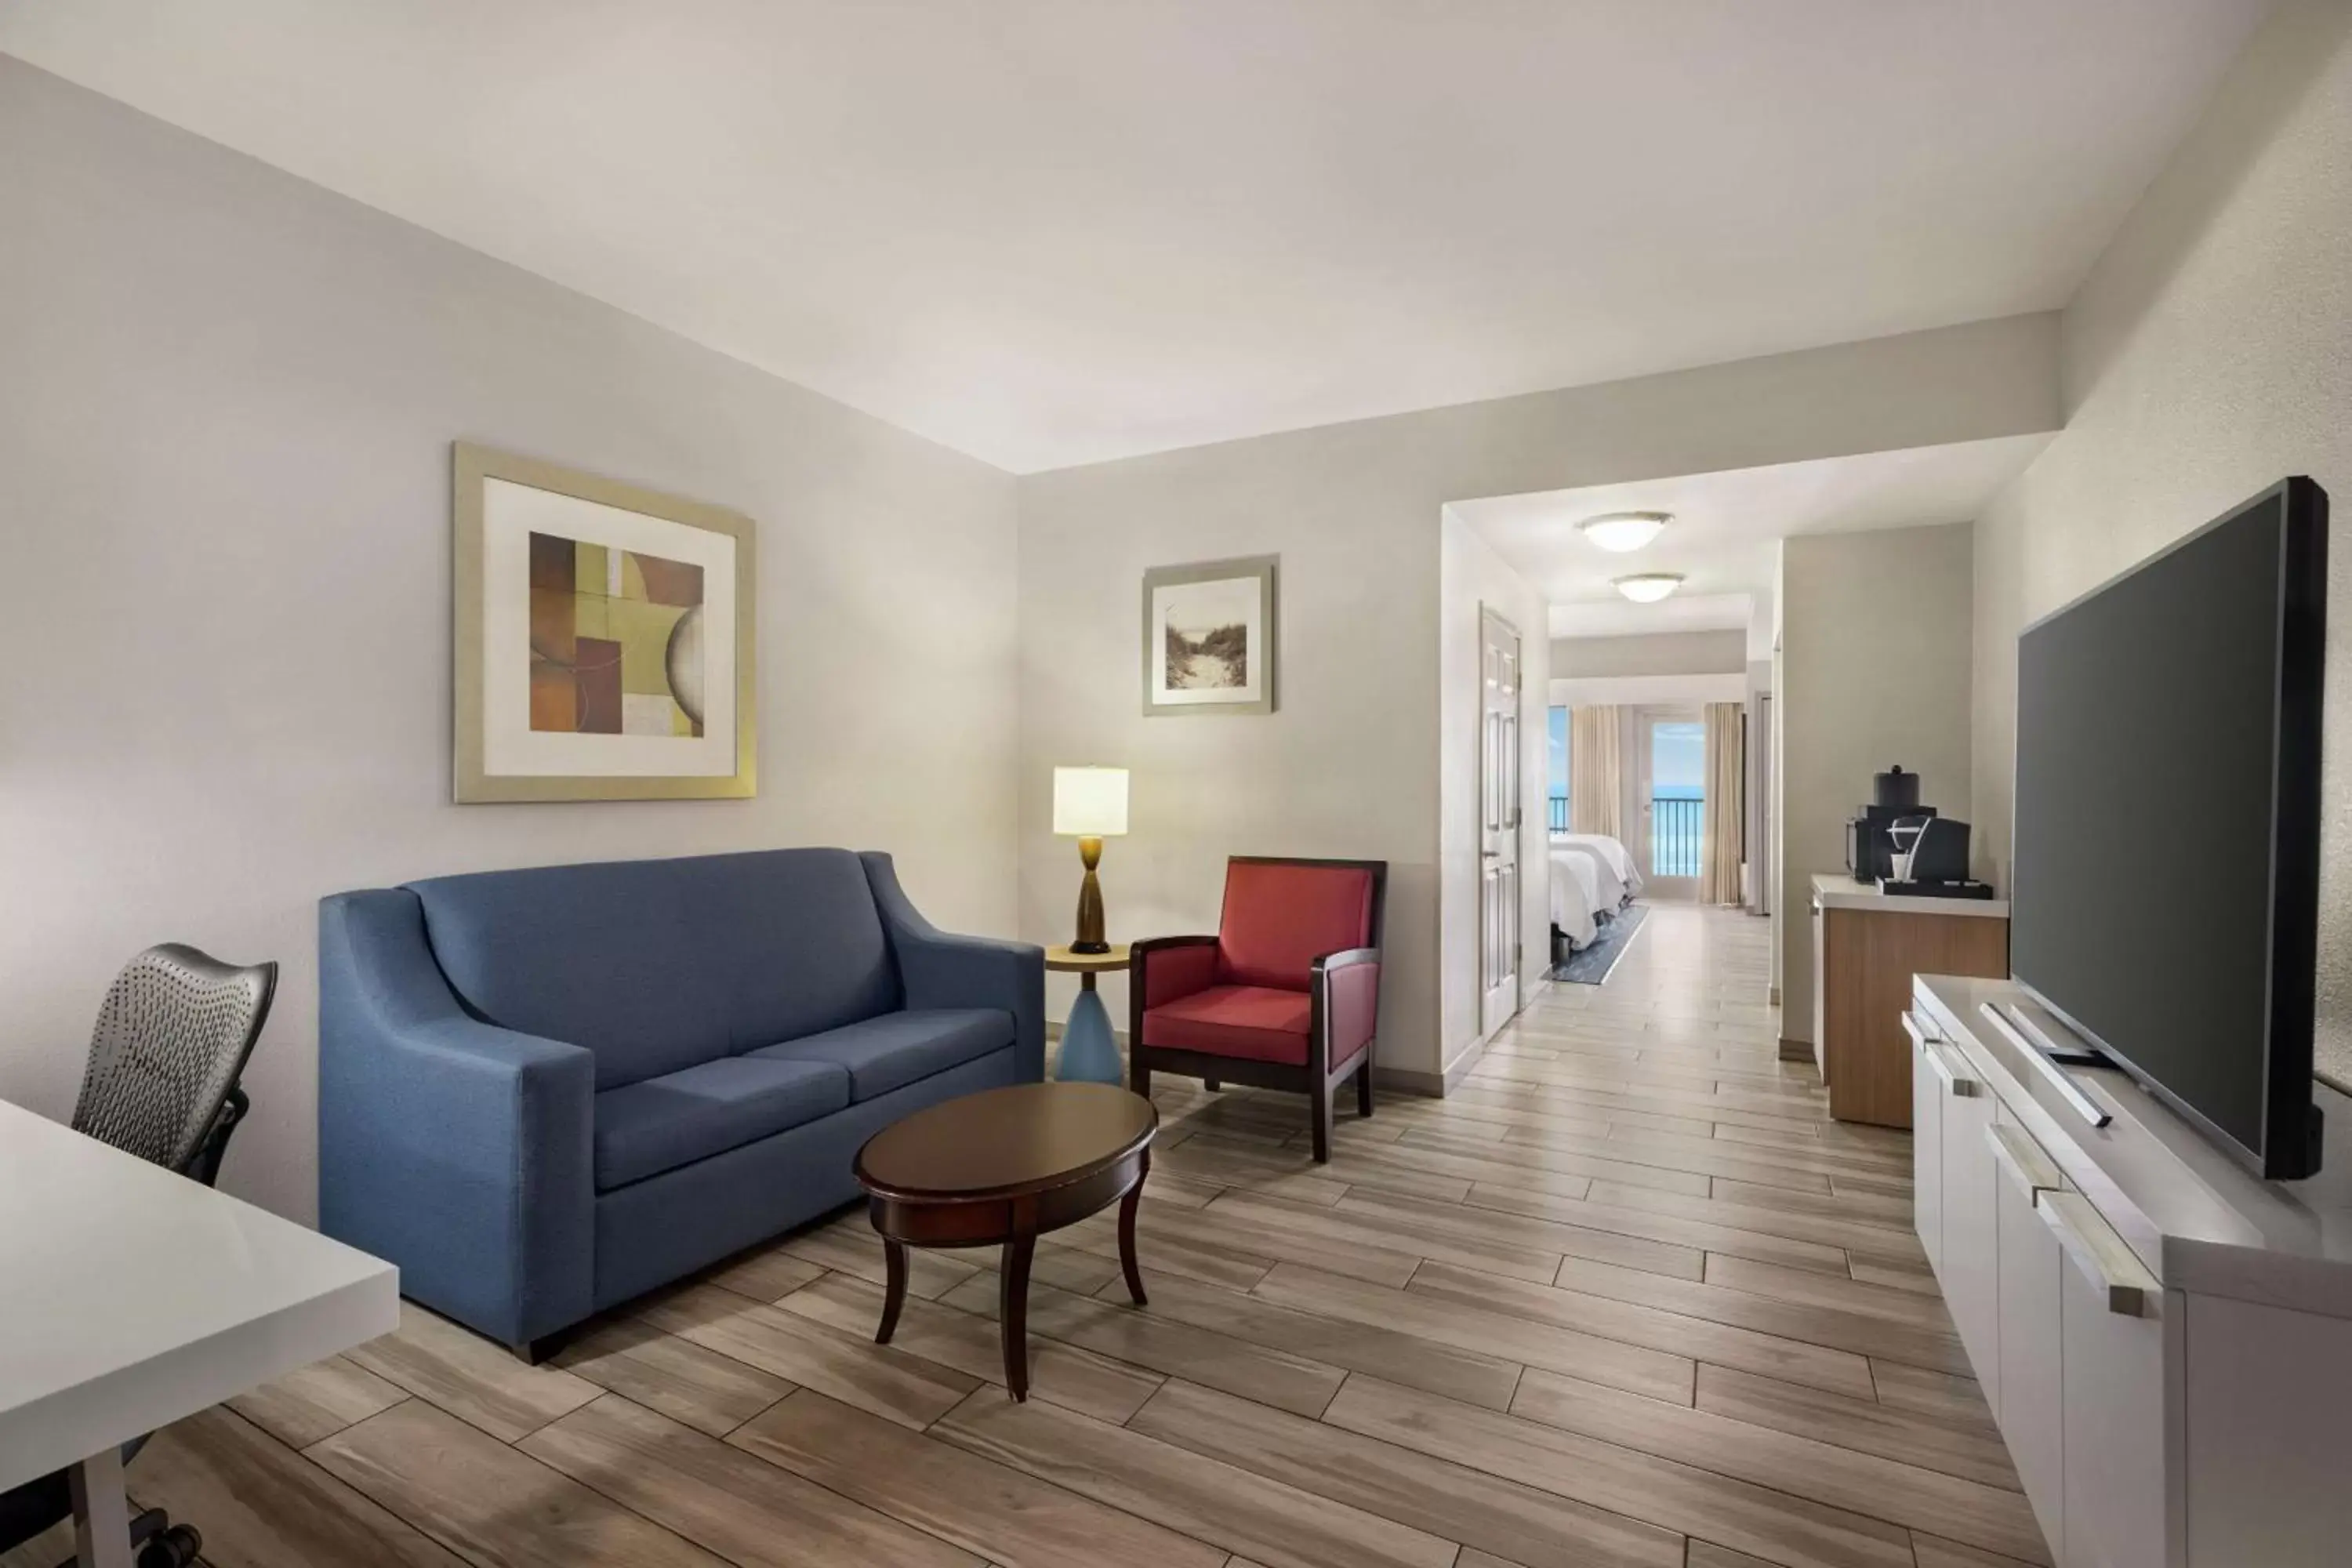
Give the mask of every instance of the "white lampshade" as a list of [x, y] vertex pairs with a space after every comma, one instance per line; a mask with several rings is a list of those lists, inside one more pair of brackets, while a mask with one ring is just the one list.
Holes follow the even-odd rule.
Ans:
[[1612, 584], [1622, 596], [1635, 603], [1647, 604], [1662, 601], [1675, 592], [1684, 581], [1682, 574], [1657, 573], [1636, 574], [1614, 579]]
[[1651, 511], [1628, 511], [1604, 514], [1588, 519], [1577, 524], [1578, 529], [1597, 546], [1608, 551], [1622, 552], [1640, 549], [1655, 538], [1672, 520], [1671, 514]]
[[1113, 767], [1055, 767], [1054, 774], [1054, 831], [1056, 835], [1091, 837], [1125, 835], [1128, 830], [1128, 769]]

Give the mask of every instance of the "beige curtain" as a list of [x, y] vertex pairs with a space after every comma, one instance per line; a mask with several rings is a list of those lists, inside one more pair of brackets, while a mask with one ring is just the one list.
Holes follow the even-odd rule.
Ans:
[[1621, 801], [1621, 709], [1615, 705], [1578, 707], [1570, 713], [1570, 826], [1573, 832], [1622, 837]]
[[1715, 701], [1705, 706], [1705, 799], [1703, 807], [1700, 902], [1732, 906], [1741, 902], [1740, 877], [1742, 825], [1740, 821], [1743, 704]]

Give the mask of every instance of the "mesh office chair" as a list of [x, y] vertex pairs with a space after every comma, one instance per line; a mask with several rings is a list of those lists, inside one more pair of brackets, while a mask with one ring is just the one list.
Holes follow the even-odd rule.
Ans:
[[[237, 1081], [268, 1014], [278, 973], [276, 963], [233, 967], [185, 945], [165, 944], [141, 953], [117, 976], [99, 1016], [71, 1126], [85, 1134], [211, 1185], [231, 1134], [250, 1106]], [[0, 1494], [0, 1552], [20, 1544], [71, 1516], [68, 1474], [59, 1470]], [[173, 1525], [161, 1510], [147, 1510], [131, 1521], [139, 1568], [184, 1568], [197, 1558], [202, 1540], [193, 1527]], [[124, 1446], [126, 1462], [145, 1440]]]

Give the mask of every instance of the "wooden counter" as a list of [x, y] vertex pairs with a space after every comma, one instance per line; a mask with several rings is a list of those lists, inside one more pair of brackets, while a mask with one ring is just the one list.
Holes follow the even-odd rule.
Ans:
[[1913, 1125], [1912, 1048], [1900, 1021], [1908, 1009], [1916, 973], [2008, 978], [2008, 906], [2007, 901], [1887, 896], [1843, 874], [1816, 874], [1812, 879], [1814, 980], [1813, 1056], [1829, 1090], [1831, 1115], [1836, 1119], [1906, 1129]]

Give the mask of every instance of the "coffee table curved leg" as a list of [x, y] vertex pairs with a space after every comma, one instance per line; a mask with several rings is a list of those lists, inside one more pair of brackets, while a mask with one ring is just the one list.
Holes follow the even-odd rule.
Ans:
[[1025, 1318], [1030, 1270], [1035, 1242], [1034, 1235], [1024, 1235], [1004, 1242], [1002, 1254], [1000, 1313], [1005, 1375], [1009, 1390], [1015, 1402], [1025, 1402], [1028, 1391]]
[[1136, 1182], [1122, 1197], [1118, 1225], [1120, 1260], [1127, 1285], [1134, 1303], [1140, 1307], [1149, 1303], [1139, 1269], [1136, 1247], [1136, 1226], [1141, 1192], [1150, 1169], [1149, 1150], [1142, 1156]]
[[904, 1243], [885, 1236], [883, 1239], [886, 1262], [886, 1297], [876, 1342], [878, 1345], [890, 1342], [901, 1313], [907, 1293], [908, 1270]]

